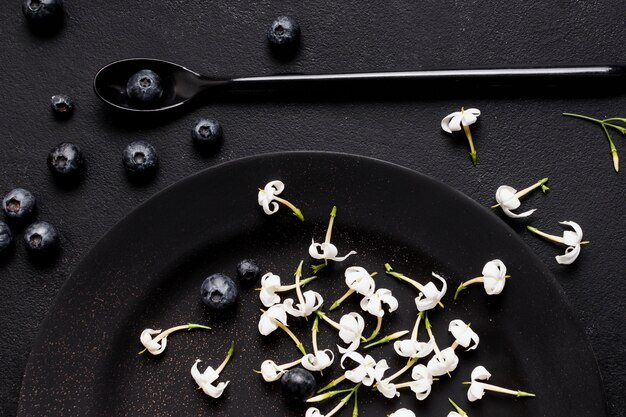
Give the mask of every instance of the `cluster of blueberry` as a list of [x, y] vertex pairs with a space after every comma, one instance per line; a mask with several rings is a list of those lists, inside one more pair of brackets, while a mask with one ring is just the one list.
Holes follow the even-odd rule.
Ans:
[[[222, 273], [215, 273], [206, 278], [201, 285], [201, 298], [203, 302], [212, 312], [217, 314], [231, 312], [237, 301], [239, 292], [236, 283], [228, 276]], [[254, 284], [258, 279], [260, 275], [260, 269], [254, 260], [244, 259], [237, 264], [237, 274], [240, 285], [248, 287]]]
[[[39, 259], [45, 259], [56, 254], [59, 248], [59, 235], [55, 227], [48, 223], [43, 221], [36, 221], [28, 226], [24, 232], [23, 241], [28, 252]], [[7, 222], [14, 228], [20, 228], [32, 221], [36, 210], [36, 200], [34, 195], [26, 189], [16, 188], [8, 193], [2, 200], [2, 208]], [[7, 253], [13, 245], [13, 235], [7, 223], [0, 221], [0, 255]]]

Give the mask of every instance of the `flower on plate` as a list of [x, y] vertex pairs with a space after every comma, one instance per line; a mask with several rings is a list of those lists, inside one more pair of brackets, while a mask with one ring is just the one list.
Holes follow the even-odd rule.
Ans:
[[495, 259], [488, 262], [484, 265], [482, 272], [482, 276], [471, 279], [460, 284], [455, 293], [454, 299], [456, 300], [459, 293], [470, 285], [477, 283], [483, 283], [485, 290], [488, 295], [496, 295], [501, 293], [505, 285], [506, 279], [510, 277], [506, 275], [507, 269], [504, 263], [500, 259]]
[[492, 206], [492, 208], [501, 207], [503, 211], [508, 217], [515, 218], [523, 218], [531, 215], [536, 209], [534, 209], [518, 214], [511, 211], [517, 209], [521, 204], [519, 198], [525, 195], [536, 188], [541, 187], [544, 194], [549, 188], [545, 184], [548, 180], [548, 178], [544, 178], [530, 186], [518, 192], [517, 190], [509, 186], [505, 185], [500, 186], [496, 191], [495, 197], [497, 204]]
[[286, 312], [295, 317], [307, 317], [320, 308], [323, 302], [323, 298], [319, 293], [312, 291], [307, 291], [303, 294], [300, 285], [300, 281], [302, 273], [302, 269], [303, 261], [301, 261], [295, 273], [295, 287], [299, 303], [294, 307], [294, 299], [286, 299], [283, 303]]
[[559, 224], [569, 226], [574, 230], [565, 230], [562, 237], [549, 234], [543, 232], [534, 227], [527, 226], [528, 230], [538, 235], [554, 242], [560, 243], [568, 246], [564, 255], [555, 256], [555, 258], [559, 264], [571, 264], [576, 260], [580, 253], [581, 249], [581, 245], [589, 243], [588, 241], [582, 241], [583, 235], [582, 229], [576, 222], [570, 221], [563, 221]]
[[[267, 272], [261, 279], [260, 300], [265, 307], [269, 307], [280, 302], [282, 298], [276, 293], [294, 290], [297, 286], [295, 284], [289, 285], [281, 285], [281, 278], [271, 272]], [[302, 287], [318, 277], [313, 276], [300, 281], [300, 286]]]
[[377, 290], [369, 296], [366, 296], [361, 300], [360, 305], [363, 310], [377, 317], [382, 318], [385, 313], [382, 304], [387, 304], [389, 313], [395, 311], [398, 307], [398, 300], [393, 296], [391, 291], [387, 289], [382, 288]]
[[258, 196], [258, 204], [263, 207], [264, 212], [268, 215], [274, 214], [279, 210], [279, 202], [292, 210], [293, 214], [304, 222], [304, 218], [300, 210], [288, 201], [277, 196], [282, 193], [285, 187], [284, 182], [278, 180], [268, 182], [263, 189], [259, 189]]
[[430, 338], [428, 342], [420, 342], [417, 340], [418, 334], [419, 324], [425, 313], [423, 312], [419, 312], [410, 339], [401, 340], [394, 342], [394, 349], [399, 356], [413, 358], [420, 358], [428, 356], [432, 351], [434, 347], [434, 341]]
[[316, 316], [312, 328], [312, 337], [313, 353], [305, 355], [302, 359], [302, 366], [309, 371], [321, 371], [334, 363], [334, 353], [330, 349], [322, 350], [318, 350], [317, 336], [318, 330], [319, 316]]
[[428, 397], [429, 393], [430, 394], [433, 381], [433, 377], [427, 367], [422, 364], [418, 364], [413, 368], [412, 373], [412, 377], [413, 381], [409, 383], [411, 389], [415, 394], [417, 399], [421, 401]]
[[287, 324], [287, 314], [283, 305], [282, 304], [278, 304], [272, 306], [266, 311], [261, 315], [259, 322], [258, 327], [260, 334], [266, 336], [273, 332], [279, 327], [279, 323], [286, 326]]
[[376, 273], [371, 274], [363, 268], [358, 266], [353, 266], [347, 268], [344, 274], [345, 278], [345, 282], [349, 289], [345, 294], [336, 301], [333, 304], [329, 309], [331, 311], [336, 308], [351, 295], [356, 292], [364, 296], [369, 296], [373, 294], [376, 286], [373, 277]]
[[[455, 344], [461, 345], [468, 350], [473, 350], [478, 346], [479, 342], [479, 336], [471, 329], [469, 324], [465, 324], [462, 320], [457, 319], [450, 321], [448, 330], [455, 338]], [[453, 349], [457, 346], [453, 345]]]
[[466, 110], [462, 107], [461, 110], [450, 114], [444, 117], [441, 122], [441, 127], [445, 132], [450, 133], [463, 130], [470, 146], [470, 154], [473, 164], [476, 165], [476, 152], [473, 141], [471, 132], [469, 126], [476, 122], [481, 113], [479, 109], [475, 108], [470, 108]]
[[296, 336], [287, 326], [287, 314], [283, 304], [277, 304], [272, 306], [266, 311], [261, 310], [262, 312], [258, 325], [258, 330], [263, 336], [267, 336], [280, 327], [294, 342], [296, 346], [303, 355], [306, 355], [303, 345]]
[[471, 382], [466, 396], [471, 403], [480, 399], [484, 396], [485, 391], [492, 391], [515, 396], [518, 397], [534, 397], [534, 394], [517, 390], [512, 390], [481, 382], [489, 379], [491, 375], [484, 366], [478, 366], [471, 372]]
[[327, 261], [330, 260], [339, 262], [344, 260], [357, 252], [351, 251], [344, 256], [338, 256], [338, 250], [336, 246], [331, 243], [332, 231], [337, 210], [335, 206], [331, 211], [329, 223], [324, 242], [320, 243], [316, 243], [314, 239], [309, 247], [309, 253], [312, 258], [319, 260], [324, 260], [323, 264], [313, 266], [313, 271], [315, 272], [327, 265]]
[[389, 415], [387, 416], [390, 417], [416, 417], [415, 413], [414, 412], [410, 410], [405, 408], [401, 408]]
[[350, 345], [346, 348], [338, 347], [339, 352], [343, 354], [350, 351], [355, 351], [360, 345], [363, 330], [365, 326], [363, 318], [358, 313], [352, 312], [342, 316], [338, 323], [331, 319], [325, 314], [318, 310], [316, 313], [320, 316], [319, 317], [338, 330], [339, 337], [343, 340], [343, 342]]
[[172, 327], [164, 331], [160, 330], [156, 330], [148, 328], [143, 330], [140, 336], [140, 341], [144, 347], [144, 349], [138, 353], [143, 354], [146, 350], [153, 355], [159, 355], [164, 351], [167, 345], [167, 337], [174, 332], [181, 330], [202, 329], [210, 330], [210, 327], [198, 324], [188, 323], [189, 324]]
[[447, 290], [447, 284], [445, 279], [432, 271], [432, 276], [436, 278], [442, 282], [442, 290], [437, 290], [436, 285], [432, 282], [428, 282], [425, 286], [416, 281], [400, 273], [393, 271], [389, 263], [385, 264], [386, 273], [410, 284], [420, 291], [419, 296], [415, 299], [416, 305], [419, 311], [424, 311], [429, 310], [438, 305], [442, 306], [441, 301]]
[[344, 362], [348, 357], [359, 365], [355, 368], [344, 372], [345, 378], [355, 383], [362, 383], [367, 386], [372, 386], [374, 382], [379, 382], [382, 378], [385, 371], [389, 369], [385, 358], [377, 362], [372, 356], [368, 355], [364, 356], [357, 352], [346, 352], [342, 357], [340, 364], [341, 364], [342, 369], [345, 369]]
[[274, 361], [270, 360], [266, 360], [262, 363], [260, 371], [254, 371], [261, 374], [263, 378], [266, 382], [274, 382], [280, 379], [285, 372], [289, 369], [300, 364], [302, 360], [302, 358], [287, 364], [281, 365], [277, 365]]
[[364, 310], [377, 317], [377, 326], [369, 337], [365, 341], [367, 342], [374, 339], [379, 333], [382, 326], [382, 322], [385, 312], [383, 308], [383, 303], [387, 304], [389, 313], [395, 311], [398, 307], [398, 300], [393, 296], [391, 291], [387, 289], [382, 288], [377, 290], [372, 295], [363, 297], [360, 303], [360, 307]]
[[231, 357], [234, 351], [234, 342], [232, 342], [226, 358], [218, 368], [214, 370], [212, 367], [208, 366], [204, 372], [200, 372], [198, 368], [198, 364], [202, 360], [197, 359], [191, 369], [191, 374], [194, 380], [203, 391], [206, 394], [214, 398], [220, 397], [230, 381], [225, 382], [221, 382], [216, 385], [212, 384], [219, 378], [219, 376]]
[[377, 390], [384, 396], [389, 399], [401, 396], [397, 389], [396, 384], [386, 379], [377, 383]]
[[431, 358], [427, 364], [428, 369], [433, 376], [439, 376], [450, 373], [455, 370], [459, 362], [459, 359], [452, 347], [448, 347], [438, 352]]

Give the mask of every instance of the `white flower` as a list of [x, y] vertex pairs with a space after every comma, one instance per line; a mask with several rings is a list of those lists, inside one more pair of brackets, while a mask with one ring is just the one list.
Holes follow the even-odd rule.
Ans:
[[463, 109], [462, 111], [453, 112], [442, 119], [441, 125], [442, 129], [448, 133], [452, 133], [454, 131], [461, 131], [463, 126], [470, 126], [476, 122], [481, 113], [479, 109], [475, 108], [471, 108], [467, 109]]
[[506, 215], [511, 218], [521, 218], [529, 216], [537, 209], [532, 209], [522, 213], [517, 214], [512, 212], [511, 210], [514, 210], [520, 207], [521, 203], [517, 195], [516, 196], [517, 190], [509, 186], [503, 185], [497, 189], [495, 197], [498, 203]]
[[556, 256], [555, 258], [559, 264], [571, 264], [576, 260], [580, 253], [583, 234], [582, 228], [577, 223], [570, 221], [564, 221], [559, 223], [563, 225], [568, 225], [572, 227], [574, 231], [567, 230], [563, 232], [563, 243], [569, 246], [568, 247], [564, 255]]
[[[479, 336], [471, 329], [469, 325], [458, 319], [450, 321], [448, 330], [454, 336], [457, 343], [462, 346], [468, 350], [473, 350], [478, 346], [479, 342]], [[473, 342], [472, 346], [469, 345]]]
[[306, 369], [310, 371], [321, 371], [326, 368], [330, 366], [334, 361], [334, 353], [329, 349], [324, 350], [318, 350], [313, 354], [309, 354], [305, 355], [302, 359], [302, 366]]
[[[161, 354], [165, 349], [167, 345], [167, 337], [171, 334], [177, 331], [182, 330], [203, 329], [210, 330], [210, 327], [192, 323], [187, 323], [189, 324], [172, 327], [164, 331], [160, 330], [156, 330], [148, 328], [143, 330], [140, 336], [140, 341], [145, 349], [138, 353], [142, 354], [145, 350], [154, 355]], [[158, 335], [157, 336], [153, 338], [154, 335]]]
[[445, 279], [436, 273], [432, 272], [432, 276], [433, 276], [441, 281], [443, 285], [441, 291], [438, 291], [434, 283], [429, 281], [426, 285], [422, 286], [421, 291], [419, 295], [415, 300], [416, 305], [419, 311], [424, 311], [432, 309], [438, 305], [445, 294], [447, 290], [447, 284]]
[[386, 379], [377, 383], [377, 390], [384, 396], [389, 399], [400, 396], [400, 393], [397, 391], [396, 384]]
[[268, 215], [274, 214], [279, 210], [279, 202], [292, 210], [293, 214], [304, 222], [304, 218], [301, 211], [290, 202], [277, 196], [282, 193], [285, 187], [284, 183], [278, 180], [268, 182], [264, 188], [265, 189], [259, 189], [258, 196], [258, 204], [263, 207], [264, 212]]
[[278, 304], [271, 307], [261, 315], [258, 326], [259, 331], [262, 335], [267, 336], [278, 328], [278, 326], [275, 321], [279, 322], [286, 326], [287, 322], [287, 315], [284, 307], [282, 304]]
[[266, 360], [262, 363], [261, 367], [261, 371], [254, 371], [261, 374], [263, 378], [266, 382], [273, 382], [279, 380], [282, 376], [288, 369], [297, 365], [301, 364], [302, 358], [295, 361], [287, 364], [281, 365], [277, 365], [274, 361], [270, 360]]
[[351, 251], [344, 256], [338, 256], [338, 250], [336, 246], [329, 242], [316, 243], [313, 239], [309, 249], [309, 253], [312, 258], [317, 259], [331, 260], [339, 262], [343, 261], [352, 255], [357, 253], [355, 251]]
[[384, 316], [384, 310], [382, 307], [382, 303], [388, 304], [388, 310], [390, 313], [394, 311], [398, 308], [398, 300], [393, 296], [391, 291], [383, 288], [377, 290], [371, 296], [366, 296], [361, 300], [360, 305], [362, 309], [377, 317], [381, 317]]
[[415, 413], [414, 412], [410, 410], [405, 408], [401, 408], [389, 415], [388, 417], [416, 417]]
[[305, 414], [305, 417], [325, 417], [325, 415], [321, 414], [321, 413], [318, 408], [313, 407], [309, 407], [311, 408], [308, 408]]
[[143, 330], [140, 336], [140, 340], [143, 345], [148, 352], [154, 355], [161, 354], [165, 349], [167, 345], [167, 338], [165, 337], [160, 340], [160, 342], [153, 340], [152, 335], [160, 334], [162, 330], [155, 330], [147, 328], [148, 329]]
[[420, 342], [416, 340], [412, 339], [403, 340], [394, 342], [394, 349], [399, 356], [413, 358], [422, 358], [427, 356], [433, 351], [434, 347], [434, 340], [430, 338], [428, 342]]
[[458, 364], [459, 360], [454, 350], [450, 347], [448, 347], [435, 354], [428, 362], [427, 367], [430, 372], [434, 377], [443, 375], [447, 373], [451, 372], [455, 370]]
[[258, 195], [258, 204], [263, 207], [264, 212], [268, 215], [274, 214], [278, 211], [279, 207], [278, 203], [275, 200], [277, 195], [281, 194], [284, 190], [285, 186], [283, 182], [279, 180], [275, 180], [266, 184], [263, 190], [259, 190]]
[[318, 293], [310, 290], [302, 293], [303, 302], [296, 304], [296, 308], [294, 305], [295, 301], [291, 298], [287, 299], [283, 302], [284, 308], [287, 313], [295, 317], [307, 317], [317, 310], [321, 306], [323, 302], [323, 297]]
[[270, 360], [265, 360], [261, 366], [261, 374], [263, 378], [266, 382], [272, 382], [276, 381], [281, 378], [286, 371], [280, 368], [274, 361]]
[[472, 402], [480, 399], [483, 397], [486, 390], [511, 395], [518, 397], [535, 397], [535, 395], [531, 393], [518, 390], [513, 390], [497, 386], [483, 382], [481, 381], [488, 380], [492, 375], [482, 366], [478, 366], [471, 372], [471, 381], [467, 395], [468, 400]]
[[356, 350], [360, 345], [362, 334], [365, 326], [363, 318], [357, 313], [352, 312], [341, 317], [339, 324], [339, 336], [343, 341], [345, 343], [350, 345], [346, 348], [338, 347], [340, 353], [343, 354], [346, 352]]
[[530, 226], [526, 226], [529, 230], [543, 237], [558, 243], [564, 244], [568, 246], [564, 255], [555, 256], [555, 258], [559, 264], [570, 264], [574, 262], [580, 254], [581, 248], [581, 244], [589, 242], [582, 242], [583, 234], [582, 228], [575, 222], [571, 221], [561, 221], [560, 224], [572, 227], [573, 231], [569, 230], [565, 230], [562, 237], [552, 235], [542, 232], [535, 228]]
[[476, 164], [476, 152], [469, 126], [476, 122], [481, 113], [477, 108], [471, 108], [466, 110], [462, 107], [461, 111], [452, 113], [443, 118], [441, 122], [441, 127], [445, 132], [450, 133], [457, 131], [463, 130], [470, 146], [470, 155], [475, 166]]
[[481, 380], [488, 380], [491, 376], [491, 375], [484, 366], [479, 366], [474, 368], [471, 374], [471, 383], [468, 390], [467, 397], [470, 402], [476, 401], [482, 398], [485, 392], [485, 388], [482, 382], [478, 382]]
[[364, 296], [369, 296], [373, 294], [375, 290], [375, 281], [368, 271], [361, 267], [357, 266], [352, 266], [347, 268], [344, 274], [346, 285], [352, 290]]
[[421, 364], [417, 364], [412, 370], [412, 378], [414, 381], [410, 383], [410, 388], [415, 393], [417, 400], [424, 400], [430, 394], [433, 381], [433, 377], [427, 367]]
[[318, 260], [323, 259], [325, 264], [314, 269], [314, 271], [324, 266], [329, 259], [338, 262], [343, 261], [352, 255], [357, 253], [355, 251], [351, 251], [343, 257], [339, 257], [337, 247], [331, 243], [332, 231], [337, 210], [334, 206], [330, 214], [330, 218], [324, 242], [320, 243], [316, 243], [313, 238], [309, 249], [309, 253], [311, 257]]
[[341, 364], [342, 369], [345, 369], [344, 362], [346, 358], [350, 358], [359, 365], [355, 368], [344, 373], [345, 377], [352, 382], [357, 383], [363, 383], [363, 385], [370, 386], [375, 382], [379, 382], [382, 378], [385, 371], [389, 369], [386, 360], [381, 360], [377, 362], [374, 358], [369, 355], [363, 356], [357, 352], [346, 352], [342, 357], [340, 364]]
[[467, 417], [467, 413], [465, 416], [463, 416], [457, 412], [453, 411], [452, 411], [448, 413], [447, 417]]
[[482, 273], [484, 280], [484, 286], [485, 290], [488, 295], [496, 295], [501, 293], [505, 285], [507, 268], [503, 262], [499, 259], [495, 259], [486, 263], [483, 268]]
[[221, 382], [213, 386], [213, 382], [217, 380], [220, 374], [210, 366], [202, 373], [198, 370], [198, 364], [201, 360], [196, 360], [191, 369], [191, 374], [194, 380], [203, 391], [205, 393], [213, 398], [217, 398], [221, 396], [223, 392], [229, 383], [229, 381], [225, 382]]
[[260, 299], [262, 303], [265, 307], [269, 307], [280, 302], [281, 298], [276, 294], [276, 290], [281, 287], [281, 281], [280, 276], [276, 275], [271, 272], [269, 272], [262, 276], [261, 280], [261, 284]]

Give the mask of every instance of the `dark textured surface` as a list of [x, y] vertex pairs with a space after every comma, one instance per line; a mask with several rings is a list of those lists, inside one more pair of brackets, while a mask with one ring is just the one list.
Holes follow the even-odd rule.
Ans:
[[[306, 149], [343, 151], [372, 156], [402, 164], [444, 181], [485, 205], [492, 204], [494, 190], [503, 183], [519, 188], [548, 175], [552, 192], [545, 196], [535, 193], [525, 200], [524, 207], [540, 209], [529, 220], [507, 221], [549, 267], [563, 287], [594, 348], [605, 381], [611, 417], [620, 415], [624, 409], [625, 353], [623, 262], [626, 257], [626, 221], [622, 212], [626, 180], [613, 172], [607, 145], [599, 127], [559, 116], [565, 110], [601, 117], [624, 116], [626, 97], [578, 96], [565, 99], [546, 94], [541, 98], [505, 96], [471, 99], [459, 91], [457, 97], [437, 100], [379, 100], [232, 102], [208, 104], [176, 119], [140, 122], [108, 113], [92, 93], [91, 84], [95, 72], [110, 61], [135, 55], [169, 59], [213, 76], [240, 76], [286, 72], [339, 72], [475, 66], [621, 63], [626, 26], [626, 5], [620, 0], [566, 0], [527, 4], [486, 1], [390, 1], [383, 5], [366, 5], [356, 1], [291, 5], [265, 1], [252, 5], [243, 1], [189, 3], [181, 0], [168, 2], [112, 1], [104, 3], [67, 2], [66, 26], [52, 39], [31, 35], [18, 3], [0, 8], [1, 92], [5, 105], [0, 108], [0, 193], [19, 186], [30, 189], [38, 198], [38, 218], [55, 224], [61, 233], [62, 249], [59, 260], [50, 267], [33, 266], [19, 243], [13, 255], [0, 263], [0, 374], [0, 415], [14, 415], [22, 374], [32, 342], [53, 298], [78, 261], [115, 222], [158, 190], [194, 172], [222, 161], [269, 151]], [[572, 267], [558, 266], [552, 257], [562, 250], [528, 234], [521, 225], [528, 223], [557, 234], [560, 220], [578, 221], [591, 243]], [[86, 178], [76, 188], [65, 189], [52, 179], [44, 163], [49, 149], [63, 140], [78, 143], [86, 154]], [[158, 149], [161, 165], [154, 181], [146, 185], [130, 184], [121, 165], [122, 147], [135, 140], [149, 140]], [[268, 51], [265, 32], [270, 21], [280, 13], [295, 16], [302, 26], [301, 51], [291, 62], [276, 61]], [[483, 115], [473, 130], [478, 150], [479, 166], [472, 168], [463, 138], [451, 138], [439, 130], [440, 118], [462, 105], [481, 108]], [[188, 134], [195, 119], [210, 115], [223, 123], [224, 145], [217, 155], [203, 158], [195, 152]], [[50, 96], [61, 93], [71, 95], [77, 104], [74, 116], [69, 121], [57, 122], [49, 111]], [[624, 138], [614, 135], [618, 151], [623, 150]]]

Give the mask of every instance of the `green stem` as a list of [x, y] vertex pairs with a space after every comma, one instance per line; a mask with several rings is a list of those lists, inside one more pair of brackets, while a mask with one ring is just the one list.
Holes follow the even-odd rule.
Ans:
[[449, 401], [455, 409], [457, 413], [464, 417], [468, 417], [467, 416], [466, 412], [459, 407], [452, 399], [448, 398]]
[[353, 294], [356, 291], [353, 289], [349, 289], [344, 295], [333, 303], [329, 309], [330, 312], [340, 306], [342, 302], [346, 300], [349, 296]]
[[410, 332], [407, 330], [403, 330], [405, 331], [400, 331], [384, 337], [374, 342], [364, 346], [363, 349], [368, 349], [372, 347], [392, 341], [404, 336]]
[[316, 392], [319, 394], [324, 392], [334, 387], [345, 380], [346, 379], [345, 374], [337, 378], [332, 381], [327, 385], [321, 389]]
[[371, 336], [364, 340], [364, 342], [368, 342], [372, 340], [378, 335], [380, 331], [382, 326], [383, 316], [379, 316], [378, 318], [377, 316], [377, 323], [376, 327], [372, 333]]
[[229, 361], [232, 356], [234, 352], [234, 341], [232, 341], [226, 357], [222, 363], [215, 371], [219, 374], [225, 367]]

